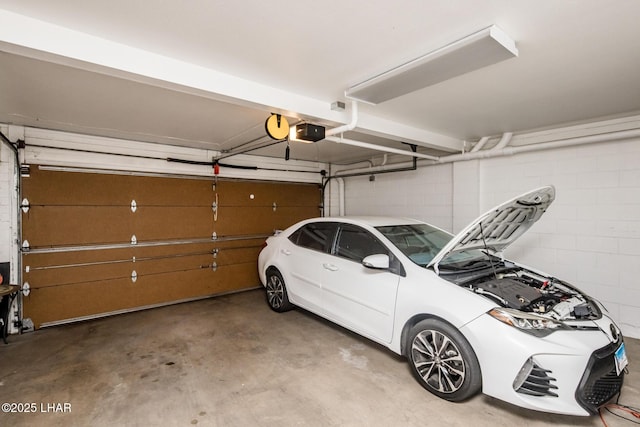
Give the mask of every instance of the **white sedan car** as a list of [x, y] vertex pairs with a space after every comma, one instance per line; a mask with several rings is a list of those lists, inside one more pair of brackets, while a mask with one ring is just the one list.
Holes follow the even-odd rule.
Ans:
[[627, 361], [623, 340], [620, 330], [601, 304], [564, 281], [503, 258], [502, 251], [539, 219], [555, 198], [555, 188], [548, 186], [528, 192], [491, 210], [474, 221], [456, 236], [422, 222], [404, 218], [356, 217], [317, 218], [303, 221], [267, 239], [258, 261], [260, 279], [265, 287], [269, 306], [278, 313], [299, 306], [383, 345], [408, 358], [412, 373], [423, 387], [437, 396], [452, 401], [462, 401], [480, 392], [525, 408], [572, 415], [589, 415], [615, 396], [622, 387]]

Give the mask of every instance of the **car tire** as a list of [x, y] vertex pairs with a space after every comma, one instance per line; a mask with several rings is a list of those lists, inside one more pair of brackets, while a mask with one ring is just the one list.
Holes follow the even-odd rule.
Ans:
[[480, 392], [482, 382], [480, 367], [476, 356], [471, 346], [461, 333], [453, 326], [445, 322], [435, 319], [425, 319], [413, 326], [410, 331], [407, 352], [412, 372], [417, 381], [427, 390], [433, 394], [448, 401], [457, 402], [465, 400]]
[[267, 273], [266, 284], [265, 286], [267, 303], [272, 310], [279, 313], [291, 310], [293, 306], [289, 301], [285, 283], [280, 272], [276, 269], [270, 269]]

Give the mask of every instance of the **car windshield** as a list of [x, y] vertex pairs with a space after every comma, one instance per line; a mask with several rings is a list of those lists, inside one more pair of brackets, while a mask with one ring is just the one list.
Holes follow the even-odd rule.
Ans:
[[396, 225], [375, 227], [380, 232], [389, 240], [404, 254], [415, 263], [421, 266], [426, 266], [441, 249], [450, 241], [452, 237], [449, 233], [425, 224], [412, 224], [408, 225]]
[[[451, 234], [426, 224], [411, 224], [407, 225], [381, 226], [376, 228], [404, 254], [412, 261], [421, 266], [426, 267], [431, 261], [453, 237]], [[440, 262], [440, 269], [459, 270], [474, 270], [491, 266], [488, 255], [480, 250], [475, 249], [452, 253]]]

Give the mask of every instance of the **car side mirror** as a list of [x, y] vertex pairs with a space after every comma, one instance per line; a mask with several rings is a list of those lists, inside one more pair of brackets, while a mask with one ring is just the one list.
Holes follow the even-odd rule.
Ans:
[[389, 269], [390, 264], [390, 260], [388, 254], [373, 254], [375, 255], [370, 255], [366, 257], [362, 260], [362, 264], [367, 268], [378, 269], [384, 270]]

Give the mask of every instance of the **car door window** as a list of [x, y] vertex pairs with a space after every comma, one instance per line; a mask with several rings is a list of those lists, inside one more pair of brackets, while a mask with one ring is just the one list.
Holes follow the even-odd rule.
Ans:
[[362, 228], [350, 225], [343, 225], [340, 230], [335, 252], [335, 255], [355, 261], [360, 262], [367, 256], [375, 254], [388, 254], [387, 248], [381, 243], [370, 233]]
[[294, 244], [310, 249], [327, 252], [333, 243], [333, 239], [336, 227], [336, 223], [324, 222], [320, 222], [318, 223], [310, 223], [303, 226], [291, 235], [289, 238]]

